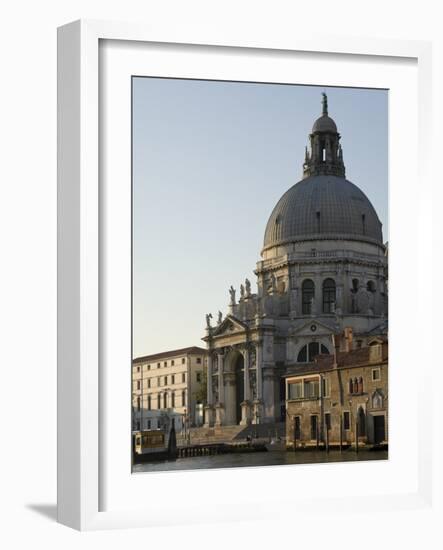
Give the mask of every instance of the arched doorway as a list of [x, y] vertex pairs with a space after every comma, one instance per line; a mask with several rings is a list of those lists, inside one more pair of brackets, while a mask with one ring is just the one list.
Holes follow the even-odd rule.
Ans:
[[225, 425], [239, 425], [242, 417], [241, 404], [244, 399], [244, 361], [243, 356], [238, 350], [232, 350], [226, 358], [225, 363], [224, 381], [225, 399]]
[[366, 436], [366, 418], [365, 413], [362, 407], [359, 407], [358, 414], [358, 437], [362, 437]]

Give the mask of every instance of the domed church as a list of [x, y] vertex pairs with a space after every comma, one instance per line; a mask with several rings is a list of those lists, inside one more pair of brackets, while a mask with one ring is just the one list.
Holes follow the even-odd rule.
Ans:
[[334, 353], [332, 335], [352, 329], [354, 347], [366, 346], [375, 338], [386, 336], [388, 308], [387, 291], [387, 250], [382, 239], [382, 225], [372, 204], [363, 192], [346, 178], [340, 135], [335, 122], [328, 114], [327, 95], [323, 94], [321, 115], [313, 124], [303, 166], [303, 178], [286, 192], [275, 205], [266, 226], [261, 257], [255, 268], [257, 292], [253, 292], [251, 283], [248, 279], [237, 289], [231, 286], [229, 311], [225, 317], [220, 311], [213, 326], [212, 315], [208, 315], [205, 340], [208, 350], [207, 401], [205, 419], [206, 426], [246, 425], [252, 423], [278, 422], [284, 419], [284, 377], [288, 370], [301, 369], [317, 355]]

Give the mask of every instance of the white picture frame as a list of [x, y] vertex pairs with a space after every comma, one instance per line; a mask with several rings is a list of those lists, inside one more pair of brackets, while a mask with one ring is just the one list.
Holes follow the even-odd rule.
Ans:
[[[112, 483], [122, 466], [118, 460], [103, 466], [103, 453], [109, 439], [105, 426], [110, 392], [118, 385], [119, 378], [103, 387], [103, 360], [99, 345], [103, 319], [103, 303], [106, 299], [106, 289], [100, 283], [103, 273], [102, 240], [106, 225], [100, 225], [100, 213], [103, 209], [100, 179], [100, 159], [101, 149], [99, 119], [101, 110], [99, 90], [100, 63], [111, 58], [101, 56], [100, 45], [105, 41], [126, 45], [125, 55], [129, 55], [132, 46], [143, 44], [174, 44], [175, 50], [193, 45], [204, 50], [206, 58], [211, 59], [211, 48], [224, 48], [231, 56], [250, 55], [257, 52], [285, 55], [300, 51], [313, 56], [339, 57], [353, 63], [357, 60], [389, 59], [393, 67], [404, 60], [412, 60], [416, 67], [419, 98], [415, 107], [418, 118], [418, 148], [414, 143], [421, 192], [425, 197], [420, 204], [419, 230], [423, 237], [431, 235], [431, 219], [422, 213], [432, 197], [429, 156], [431, 117], [430, 83], [431, 79], [431, 45], [425, 42], [420, 42], [306, 35], [272, 37], [236, 37], [228, 34], [211, 38], [174, 32], [171, 36], [157, 35], [152, 29], [134, 24], [94, 21], [78, 21], [60, 28], [58, 34], [58, 131], [58, 217], [59, 221], [58, 262], [58, 521], [81, 530], [173, 524], [216, 520], [205, 499], [200, 502], [196, 499], [187, 507], [168, 505], [168, 501], [142, 508], [132, 497], [129, 488], [114, 493], [111, 506], [104, 505], [103, 485]], [[261, 471], [262, 478], [271, 481], [270, 474], [277, 481], [275, 489], [245, 496], [238, 488], [243, 480], [257, 475], [252, 469], [197, 473], [204, 484], [214, 483], [220, 490], [220, 502], [226, 502], [227, 496], [222, 494], [223, 486], [230, 483], [238, 501], [218, 516], [217, 520], [233, 521], [241, 513], [243, 519], [290, 517], [290, 509], [295, 506], [306, 514], [328, 510], [333, 505], [338, 513], [346, 513], [357, 505], [368, 514], [375, 503], [378, 510], [431, 509], [432, 487], [430, 416], [429, 395], [424, 392], [425, 375], [417, 387], [417, 404], [412, 436], [417, 454], [408, 466], [417, 473], [406, 489], [384, 493], [382, 503], [379, 492], [336, 492], [333, 497], [321, 488], [332, 465], [324, 465], [318, 476], [319, 488], [310, 499], [305, 494], [289, 495], [281, 488], [292, 471], [281, 467]], [[144, 480], [154, 492], [169, 482], [167, 475], [189, 492], [197, 481], [196, 474], [159, 474]], [[411, 307], [426, 316], [432, 290], [428, 288], [422, 301], [412, 298]], [[115, 452], [119, 454], [118, 446], [124, 448], [129, 440], [129, 423], [127, 441], [119, 439], [127, 418], [115, 419], [117, 437]], [[431, 246], [422, 246], [416, 253], [420, 262], [426, 263], [432, 255]], [[429, 375], [432, 362], [426, 349], [422, 357], [423, 371]], [[276, 503], [280, 498], [287, 511], [266, 509], [266, 502]], [[418, 284], [426, 274], [418, 270], [413, 284]], [[160, 47], [149, 56], [160, 61]], [[340, 466], [335, 466], [334, 477], [340, 478]], [[392, 150], [391, 158], [398, 158], [401, 152]], [[394, 228], [402, 219], [393, 218]], [[177, 70], [171, 64], [170, 77]]]

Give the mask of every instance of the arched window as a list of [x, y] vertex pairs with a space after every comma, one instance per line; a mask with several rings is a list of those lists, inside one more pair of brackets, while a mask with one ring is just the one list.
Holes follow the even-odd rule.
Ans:
[[382, 408], [383, 404], [383, 399], [381, 395], [377, 390], [373, 395], [372, 398], [372, 408], [377, 409], [378, 409]]
[[308, 279], [303, 281], [302, 288], [302, 314], [310, 314], [312, 311], [312, 302], [315, 297], [315, 286], [313, 280]]
[[350, 394], [354, 393], [353, 389], [354, 389], [353, 381], [352, 378], [349, 381], [349, 392]]
[[363, 393], [363, 379], [361, 376], [358, 381], [358, 393]]
[[302, 347], [298, 354], [297, 361], [297, 362], [301, 362], [303, 363], [308, 361], [307, 356], [307, 345], [306, 345]]
[[310, 342], [310, 343], [302, 347], [299, 352], [297, 358], [297, 362], [301, 362], [303, 363], [313, 361], [314, 357], [321, 354], [329, 354], [329, 351], [326, 346], [317, 342]]
[[323, 285], [323, 313], [333, 313], [335, 309], [336, 293], [336, 288], [335, 281], [330, 278], [324, 280]]

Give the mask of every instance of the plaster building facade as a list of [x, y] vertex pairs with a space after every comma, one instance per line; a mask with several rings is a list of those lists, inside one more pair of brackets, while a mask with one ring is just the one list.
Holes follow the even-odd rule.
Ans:
[[133, 430], [159, 429], [163, 427], [166, 414], [173, 419], [178, 432], [186, 427], [197, 426], [203, 423], [203, 401], [200, 397], [205, 379], [206, 361], [207, 353], [205, 349], [194, 346], [136, 358], [132, 362], [132, 392]]
[[308, 363], [318, 354], [333, 354], [331, 337], [349, 327], [353, 330], [356, 346], [364, 346], [374, 335], [386, 335], [388, 310], [387, 291], [387, 258], [380, 221], [370, 201], [358, 187], [346, 179], [342, 148], [336, 124], [328, 113], [327, 97], [323, 93], [322, 114], [313, 124], [303, 166], [303, 178], [284, 194], [273, 209], [265, 228], [263, 248], [255, 270], [257, 290], [253, 292], [251, 283], [247, 278], [238, 290], [231, 286], [229, 310], [226, 316], [219, 312], [214, 326], [212, 315], [207, 315], [205, 340], [208, 352], [208, 376], [205, 426], [214, 426], [285, 421], [285, 376], [290, 368]]
[[355, 349], [352, 340], [352, 329], [347, 329], [343, 337], [334, 336], [335, 351], [333, 355], [319, 355], [314, 361], [294, 370], [286, 376], [286, 440], [287, 448], [320, 446], [361, 445], [388, 444], [388, 343], [384, 338], [376, 337], [367, 346]]

